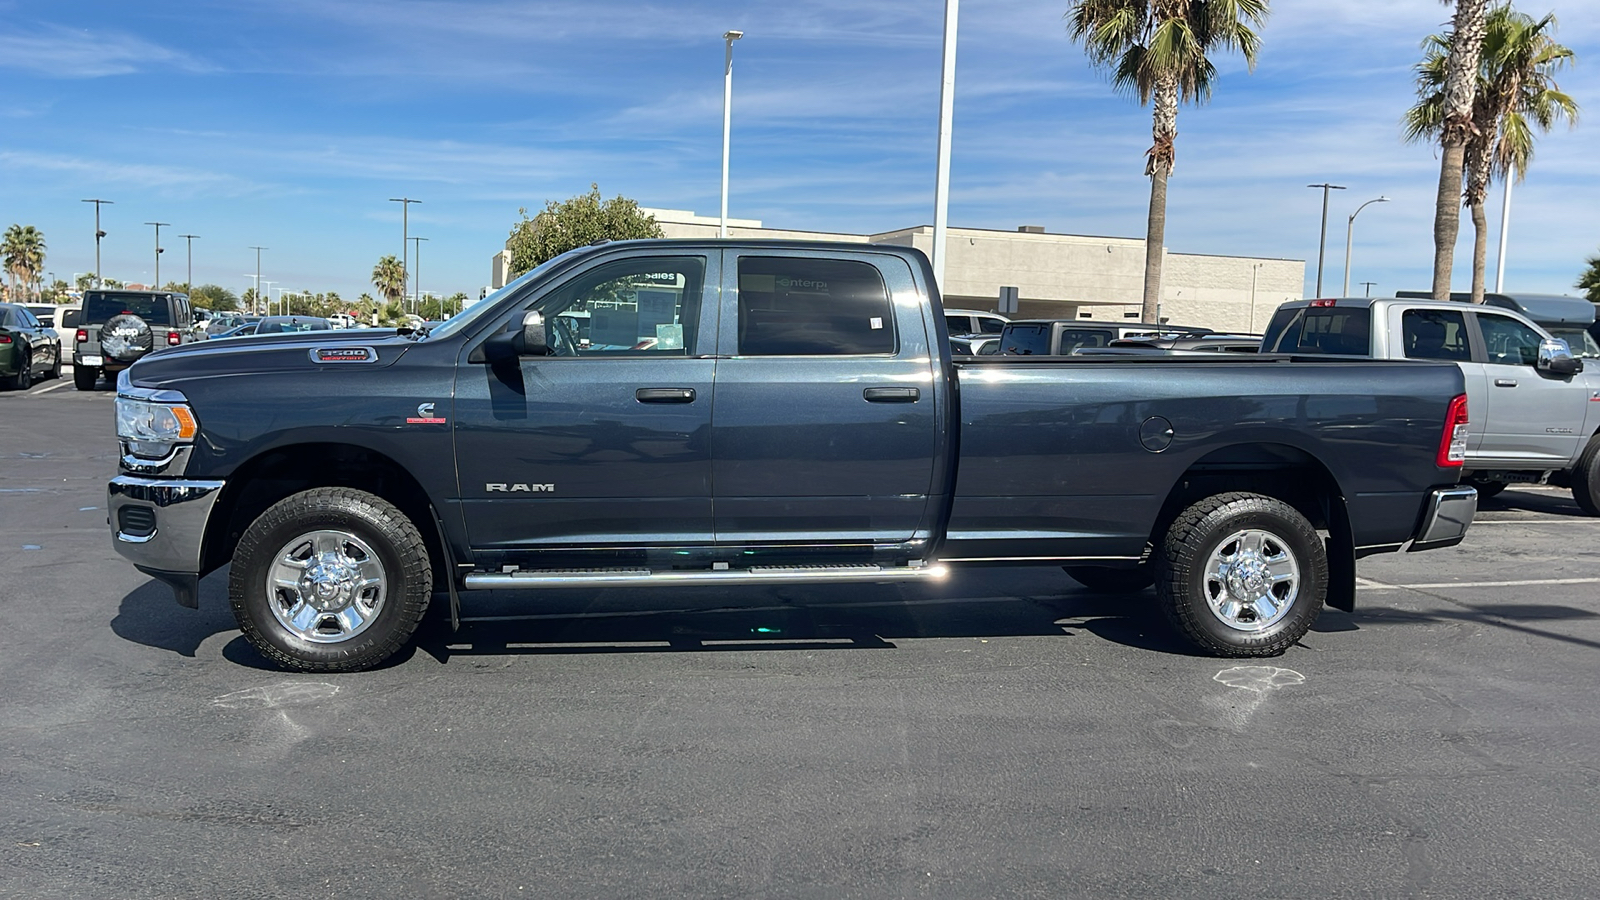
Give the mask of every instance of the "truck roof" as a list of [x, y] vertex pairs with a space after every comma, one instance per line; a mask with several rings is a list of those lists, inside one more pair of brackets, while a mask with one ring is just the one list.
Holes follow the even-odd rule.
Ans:
[[[1519, 312], [1539, 325], [1566, 325], [1586, 327], [1596, 320], [1595, 304], [1585, 298], [1550, 294], [1485, 292], [1484, 304]], [[1397, 298], [1431, 298], [1430, 292], [1414, 291], [1401, 291], [1396, 293]], [[1464, 292], [1452, 292], [1450, 299], [1454, 302], [1470, 302], [1471, 294]]]

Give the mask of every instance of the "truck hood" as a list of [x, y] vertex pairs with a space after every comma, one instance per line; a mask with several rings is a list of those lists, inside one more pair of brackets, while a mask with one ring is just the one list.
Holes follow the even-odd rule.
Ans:
[[143, 388], [179, 387], [182, 382], [204, 378], [290, 371], [386, 368], [394, 363], [416, 344], [414, 339], [389, 330], [338, 330], [256, 336], [203, 341], [161, 349], [146, 355], [127, 371], [130, 382]]

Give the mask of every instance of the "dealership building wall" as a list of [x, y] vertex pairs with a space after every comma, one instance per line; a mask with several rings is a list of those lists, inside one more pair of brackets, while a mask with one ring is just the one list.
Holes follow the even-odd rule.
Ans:
[[[1019, 311], [1013, 318], [1076, 318], [1108, 320], [1138, 320], [1142, 295], [1145, 245], [1143, 239], [1043, 233], [1042, 229], [1026, 226], [1016, 231], [948, 228], [944, 299], [947, 308], [995, 309], [1001, 286], [1018, 287]], [[1261, 332], [1279, 303], [1302, 298], [1305, 267], [1304, 260], [1174, 253], [1165, 252], [1160, 318], [1165, 322], [1208, 327], [1220, 331]], [[729, 219], [731, 238], [823, 240], [914, 247], [928, 254], [932, 247], [932, 227], [921, 226], [868, 235], [787, 230], [764, 227], [759, 220]], [[669, 238], [715, 238], [720, 220], [686, 211], [646, 208]], [[493, 287], [508, 281], [509, 252], [503, 251], [494, 257]]]

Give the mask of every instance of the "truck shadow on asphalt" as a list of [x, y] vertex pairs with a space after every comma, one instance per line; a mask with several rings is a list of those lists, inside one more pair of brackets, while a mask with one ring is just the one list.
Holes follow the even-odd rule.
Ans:
[[[450, 628], [446, 596], [437, 594], [412, 643], [383, 666], [403, 665], [419, 651], [444, 664], [454, 657], [630, 653], [895, 649], [897, 640], [940, 638], [975, 639], [1010, 637], [1091, 638], [1156, 653], [1184, 656], [1200, 655], [1167, 624], [1151, 591], [1130, 595], [1103, 594], [1037, 577], [962, 575], [939, 587], [856, 586], [840, 587], [632, 591], [480, 592], [464, 596], [460, 630]], [[1548, 604], [1467, 604], [1439, 597], [1449, 606], [1425, 611], [1400, 610], [1374, 601], [1359, 602], [1354, 614], [1325, 608], [1305, 642], [1364, 628], [1469, 622], [1600, 650], [1600, 643], [1551, 630], [1547, 624], [1600, 617], [1591, 610]], [[203, 581], [199, 611], [178, 607], [165, 587], [151, 580], [125, 596], [110, 627], [120, 638], [193, 658], [206, 639], [238, 628], [227, 604], [225, 571]], [[239, 666], [275, 670], [241, 635], [224, 645], [222, 656]]]
[[1553, 516], [1587, 519], [1591, 518], [1578, 506], [1569, 492], [1531, 491], [1509, 489], [1493, 497], [1479, 500], [1480, 511], [1504, 511], [1535, 512]]

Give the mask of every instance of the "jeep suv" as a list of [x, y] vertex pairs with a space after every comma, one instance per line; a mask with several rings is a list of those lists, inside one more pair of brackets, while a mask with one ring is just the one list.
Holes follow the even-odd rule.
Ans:
[[166, 291], [90, 290], [85, 294], [75, 338], [73, 357], [75, 387], [82, 391], [92, 390], [102, 373], [114, 382], [115, 375], [154, 349], [191, 342], [196, 339], [193, 328], [194, 319], [187, 295]]

